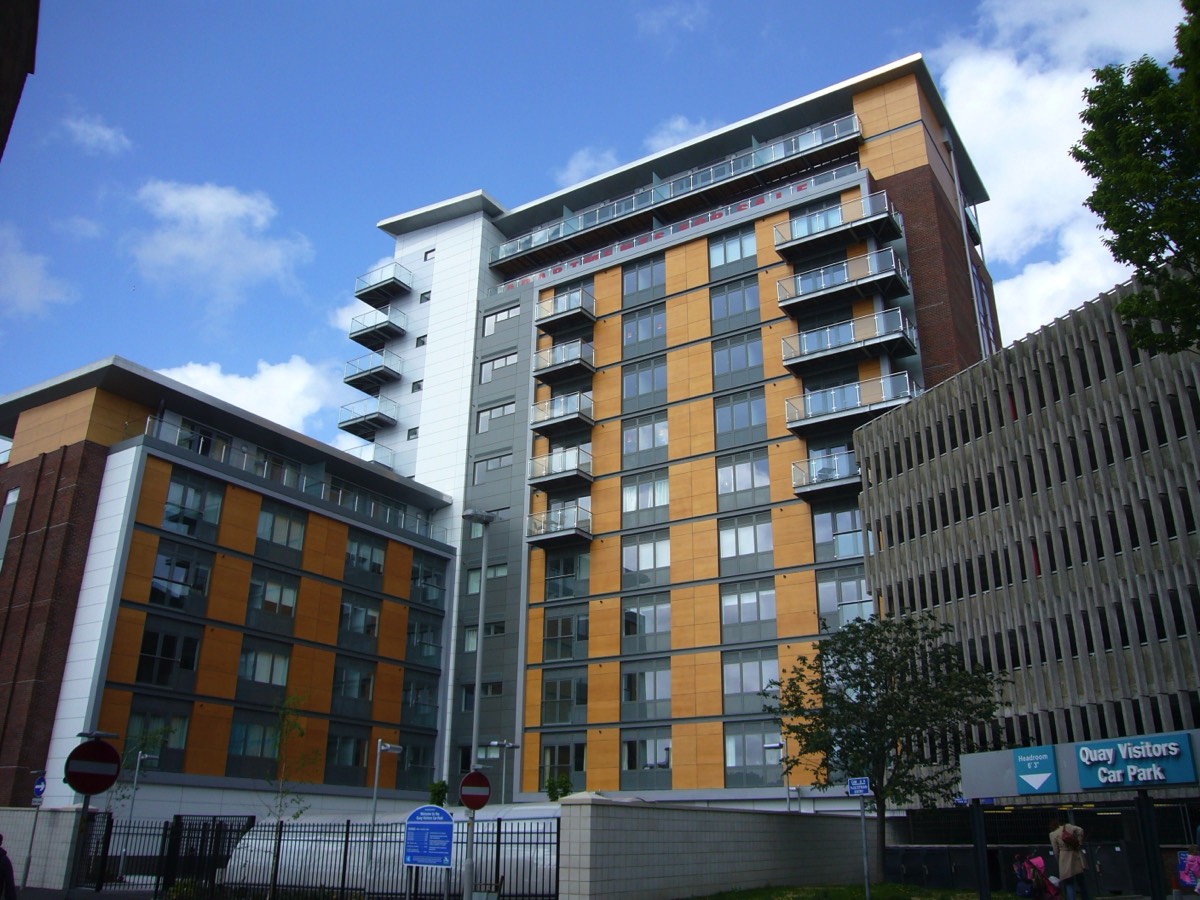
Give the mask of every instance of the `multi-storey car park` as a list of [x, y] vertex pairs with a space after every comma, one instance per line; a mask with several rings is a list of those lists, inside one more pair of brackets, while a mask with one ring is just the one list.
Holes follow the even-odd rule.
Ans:
[[[496, 514], [495, 522], [460, 521], [461, 572], [450, 608], [441, 769], [452, 785], [471, 765], [471, 717], [479, 704], [481, 764], [532, 800], [551, 778], [567, 778], [574, 789], [745, 803], [780, 798], [779, 730], [763, 713], [759, 691], [823, 633], [876, 608], [866, 588], [853, 429], [993, 353], [999, 345], [994, 303], [973, 209], [988, 198], [922, 59], [913, 55], [511, 210], [480, 191], [388, 218], [378, 226], [395, 240], [393, 260], [359, 278], [355, 294], [366, 303], [349, 336], [369, 352], [347, 364], [346, 381], [370, 395], [344, 409], [341, 427], [368, 440], [361, 453], [453, 496], [452, 517], [467, 510]], [[485, 622], [478, 626], [479, 593], [486, 584]], [[484, 653], [477, 697], [475, 663]]]

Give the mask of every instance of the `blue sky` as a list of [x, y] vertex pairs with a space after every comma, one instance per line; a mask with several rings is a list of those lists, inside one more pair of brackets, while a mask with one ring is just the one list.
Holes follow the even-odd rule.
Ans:
[[391, 2], [76, 2], [43, 0], [36, 71], [29, 79], [0, 168], [0, 396], [108, 355], [122, 355], [327, 441], [349, 444], [336, 428], [338, 406], [359, 396], [341, 384], [342, 364], [362, 351], [346, 338], [354, 278], [392, 252], [376, 221], [481, 187], [508, 207], [907, 55], [925, 53], [966, 145], [994, 200], [980, 208], [985, 250], [995, 278], [1004, 339], [1008, 343], [1126, 277], [1100, 243], [1094, 220], [1080, 205], [1090, 185], [1065, 153], [1079, 133], [1080, 94], [1094, 66], [1148, 54], [1166, 60], [1182, 10], [1177, 0], [1046, 0], [802, 3], [767, 0], [750, 5], [700, 0], [577, 3]]

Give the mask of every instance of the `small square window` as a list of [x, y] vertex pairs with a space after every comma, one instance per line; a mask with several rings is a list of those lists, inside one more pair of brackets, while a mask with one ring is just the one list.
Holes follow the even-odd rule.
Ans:
[[424, 261], [430, 261], [435, 258], [436, 248], [430, 248], [424, 252]]
[[423, 390], [423, 380], [416, 380], [412, 382], [411, 392], [415, 393]]
[[421, 335], [416, 338], [415, 345], [419, 347], [425, 346], [427, 342], [427, 335]]
[[419, 303], [423, 304], [429, 302], [431, 298], [431, 291], [426, 291], [421, 293], [419, 299]]
[[419, 427], [413, 427], [408, 429], [407, 434], [407, 440], [413, 440], [417, 439], [419, 431]]

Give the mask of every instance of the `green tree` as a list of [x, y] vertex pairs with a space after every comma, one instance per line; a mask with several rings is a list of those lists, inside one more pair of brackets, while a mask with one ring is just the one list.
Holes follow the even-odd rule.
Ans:
[[289, 695], [274, 708], [277, 741], [275, 759], [275, 776], [270, 780], [271, 796], [269, 807], [272, 818], [281, 821], [287, 818], [298, 820], [311, 805], [300, 789], [301, 783], [309, 781], [311, 768], [315, 765], [317, 758], [315, 751], [305, 749], [303, 740], [305, 735], [304, 720], [300, 712], [304, 699], [295, 695]]
[[1195, 279], [1200, 261], [1200, 66], [1200, 26], [1195, 22], [1200, 0], [1182, 0], [1186, 15], [1176, 31], [1176, 55], [1171, 62], [1173, 73], [1147, 56], [1127, 65], [1112, 65], [1093, 71], [1095, 84], [1083, 91], [1087, 106], [1080, 116], [1086, 127], [1082, 139], [1069, 151], [1097, 184], [1086, 202], [1110, 234], [1105, 241], [1115, 259], [1133, 267], [1140, 290], [1121, 301], [1118, 307], [1135, 345], [1151, 351], [1200, 350], [1200, 280]]
[[767, 691], [767, 710], [776, 717], [791, 753], [783, 754], [786, 770], [812, 770], [818, 791], [842, 784], [849, 777], [869, 777], [876, 824], [877, 861], [882, 862], [885, 845], [885, 819], [887, 808], [917, 801], [924, 805], [952, 796], [959, 778], [958, 760], [968, 726], [985, 723], [995, 716], [1002, 680], [987, 671], [966, 669], [960, 647], [952, 641], [952, 629], [928, 616], [858, 619], [820, 640], [811, 659], [800, 655], [795, 666]]

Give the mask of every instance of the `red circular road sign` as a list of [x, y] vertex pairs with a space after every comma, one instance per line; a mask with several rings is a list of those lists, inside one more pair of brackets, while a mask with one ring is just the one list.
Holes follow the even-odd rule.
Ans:
[[97, 739], [92, 739], [80, 744], [69, 754], [65, 766], [65, 782], [79, 794], [90, 795], [99, 794], [109, 789], [116, 782], [120, 769], [121, 761], [119, 753], [110, 743]]
[[464, 806], [471, 810], [480, 810], [488, 803], [491, 793], [490, 781], [482, 772], [472, 770], [464, 776], [460, 784], [460, 799]]

